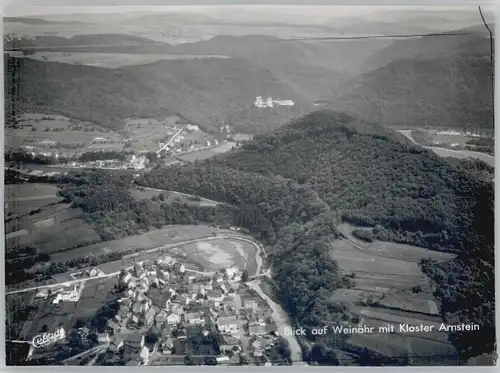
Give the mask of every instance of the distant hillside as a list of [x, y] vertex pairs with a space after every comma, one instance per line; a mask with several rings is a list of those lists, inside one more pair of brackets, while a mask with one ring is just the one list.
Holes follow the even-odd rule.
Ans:
[[485, 30], [483, 25], [480, 30], [474, 28], [457, 31], [464, 33], [471, 33], [467, 35], [437, 36], [397, 40], [387, 47], [376, 52], [363, 63], [364, 70], [374, 70], [387, 65], [395, 60], [406, 59], [432, 59], [452, 56], [458, 53], [467, 53], [485, 56], [489, 54], [489, 44], [488, 35]]
[[[273, 266], [273, 277], [279, 287], [280, 300], [293, 319], [306, 328], [325, 322], [339, 322], [342, 313], [331, 301], [331, 292], [342, 285], [337, 263], [327, 255], [330, 251], [329, 240], [339, 236], [335, 227], [342, 219], [360, 225], [375, 227], [374, 231], [380, 239], [409, 243], [459, 253], [456, 260], [438, 263], [425, 260], [424, 269], [437, 284], [436, 295], [441, 302], [443, 317], [451, 324], [473, 321], [481, 325], [480, 332], [452, 335], [452, 339], [464, 358], [493, 351], [495, 342], [493, 267], [494, 240], [493, 215], [493, 184], [479, 175], [487, 165], [460, 160], [453, 166], [431, 152], [411, 145], [394, 131], [338, 113], [322, 111], [312, 113], [268, 135], [259, 136], [238, 150], [198, 164], [155, 169], [137, 181], [151, 187], [181, 191], [229, 203], [238, 207], [237, 224], [248, 229], [268, 244]], [[342, 348], [340, 339], [324, 340], [328, 347]]]
[[206, 41], [173, 45], [153, 41], [148, 39], [136, 38], [127, 39], [126, 35], [78, 35], [70, 39], [62, 38], [37, 38], [33, 45], [37, 46], [38, 52], [47, 51], [63, 51], [67, 53], [110, 53], [133, 54], [169, 54], [192, 55], [223, 55], [246, 60], [250, 63], [272, 71], [275, 76], [287, 83], [298, 93], [309, 96], [313, 101], [327, 94], [359, 73], [364, 61], [377, 51], [391, 44], [390, 40], [319, 41], [311, 42], [296, 40], [287, 40], [264, 35], [251, 35], [235, 37], [222, 35]]
[[81, 23], [79, 22], [69, 22], [61, 21], [47, 20], [42, 18], [32, 17], [3, 17], [3, 21], [6, 23], [22, 23], [28, 25], [43, 25], [60, 24], [77, 23]]
[[[55, 113], [97, 122], [110, 126], [121, 126], [120, 119], [132, 116], [151, 116], [177, 114], [202, 126], [207, 130], [218, 130], [223, 121], [230, 120], [237, 130], [248, 133], [257, 133], [278, 127], [297, 115], [311, 108], [311, 103], [300, 95], [295, 93], [293, 88], [276, 77], [268, 69], [250, 64], [246, 61], [233, 59], [179, 60], [162, 61], [154, 64], [128, 67], [115, 70], [7, 57], [5, 61], [5, 93], [7, 114], [13, 110], [24, 111], [28, 110]], [[258, 95], [266, 95], [296, 101], [297, 105], [291, 108], [259, 109], [253, 107], [253, 102]]]
[[4, 49], [31, 48], [36, 48], [39, 50], [47, 49], [48, 50], [58, 50], [57, 47], [77, 47], [81, 49], [82, 46], [89, 46], [89, 48], [97, 46], [105, 46], [109, 47], [114, 45], [118, 46], [123, 45], [154, 45], [158, 44], [162, 45], [162, 43], [145, 38], [131, 35], [121, 34], [79, 34], [69, 38], [52, 35], [37, 35], [33, 40], [29, 39], [13, 40], [15, 41], [4, 42]]
[[482, 53], [475, 53], [469, 50], [451, 55], [433, 58], [418, 58], [394, 60], [385, 66], [361, 75], [339, 88], [325, 99], [335, 109], [345, 111], [368, 120], [372, 120], [387, 126], [408, 127], [421, 127], [426, 126], [456, 128], [474, 130], [478, 127], [491, 129], [493, 113], [492, 109], [491, 72], [489, 56]]

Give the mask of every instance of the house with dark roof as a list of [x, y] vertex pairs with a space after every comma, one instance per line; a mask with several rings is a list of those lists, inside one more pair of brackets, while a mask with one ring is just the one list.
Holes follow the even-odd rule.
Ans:
[[138, 349], [142, 349], [144, 346], [145, 341], [145, 337], [138, 332], [137, 332], [127, 335], [124, 341], [124, 346]]
[[272, 323], [266, 324], [266, 331], [268, 334], [279, 335], [277, 326], [275, 322], [270, 322]]
[[218, 307], [218, 304], [224, 300], [224, 295], [221, 289], [215, 289], [213, 290], [207, 291], [207, 293], [206, 295], [208, 300], [214, 302]]
[[219, 347], [220, 347], [221, 352], [230, 352], [228, 351], [234, 352], [234, 349], [240, 350], [240, 340], [230, 335], [222, 335], [222, 340]]
[[144, 326], [149, 326], [151, 325], [153, 321], [155, 316], [155, 312], [153, 308], [151, 308], [142, 316], [141, 320]]
[[142, 305], [140, 301], [136, 301], [133, 305], [132, 307], [132, 311], [133, 315], [140, 315], [142, 312]]
[[161, 333], [161, 338], [164, 339], [168, 337], [172, 336], [173, 331], [177, 329], [177, 325], [173, 324], [170, 324], [166, 323], [165, 325], [164, 323]]
[[156, 314], [155, 319], [156, 324], [161, 325], [166, 322], [168, 314], [167, 313], [165, 310], [161, 310]]
[[121, 326], [112, 319], [109, 319], [107, 323], [106, 330], [108, 333], [113, 334], [120, 332], [121, 328]]
[[186, 341], [185, 339], [181, 339], [177, 338], [179, 339], [174, 340], [173, 354], [178, 355], [183, 355], [187, 353], [187, 346]]
[[150, 288], [149, 292], [149, 296], [152, 302], [152, 304], [160, 308], [169, 310], [171, 306], [171, 293], [167, 291], [162, 291], [161, 289], [151, 288]]

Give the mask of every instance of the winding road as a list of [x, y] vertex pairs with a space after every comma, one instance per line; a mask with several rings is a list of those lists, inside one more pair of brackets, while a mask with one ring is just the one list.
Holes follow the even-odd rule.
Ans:
[[[249, 287], [256, 291], [262, 299], [266, 301], [273, 313], [272, 316], [278, 327], [280, 334], [288, 341], [291, 351], [291, 358], [294, 365], [307, 365], [302, 359], [302, 351], [295, 336], [284, 334], [285, 327], [291, 328], [291, 324], [289, 320], [288, 316], [281, 306], [269, 298], [262, 290], [260, 286], [260, 278], [264, 276], [271, 277], [271, 271], [268, 269], [261, 273], [262, 265], [261, 251], [266, 257], [267, 254], [262, 246], [254, 241], [237, 235], [223, 234], [214, 236], [209, 236], [202, 238], [184, 241], [169, 245], [162, 246], [152, 249], [146, 250], [138, 255], [158, 251], [169, 247], [180, 246], [185, 244], [210, 240], [226, 239], [237, 240], [251, 244], [256, 248], [255, 257], [257, 265], [255, 273], [250, 276], [251, 281], [246, 283]], [[22, 289], [6, 292], [6, 295], [20, 293], [37, 290], [71, 285], [97, 279], [107, 278], [119, 275], [120, 271], [106, 274], [85, 279], [81, 279]], [[210, 276], [215, 272], [204, 272], [188, 269], [185, 271]], [[127, 269], [134, 267], [130, 266]]]
[[413, 138], [412, 134], [412, 130], [398, 130], [398, 132], [402, 134], [414, 144], [423, 148], [431, 150], [438, 155], [442, 157], [465, 158], [469, 158], [478, 159], [484, 162], [493, 167], [494, 167], [495, 163], [495, 157], [485, 153], [478, 152], [466, 150], [457, 150], [434, 146], [425, 146], [420, 144]]
[[300, 346], [295, 336], [286, 334], [285, 331], [287, 329], [292, 329], [291, 323], [287, 314], [279, 304], [275, 302], [266, 295], [262, 290], [260, 286], [260, 280], [255, 280], [246, 283], [249, 287], [258, 293], [261, 298], [265, 300], [273, 312], [272, 317], [276, 324], [278, 328], [279, 334], [285, 338], [288, 342], [291, 352], [291, 359], [294, 365], [308, 365], [303, 361], [302, 351]]

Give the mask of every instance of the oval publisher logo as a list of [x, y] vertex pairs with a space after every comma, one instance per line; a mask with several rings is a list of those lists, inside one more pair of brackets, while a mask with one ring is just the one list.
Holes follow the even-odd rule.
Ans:
[[46, 333], [39, 335], [35, 336], [32, 341], [32, 343], [33, 347], [38, 348], [46, 347], [58, 341], [65, 339], [66, 335], [64, 328], [59, 329], [53, 333]]

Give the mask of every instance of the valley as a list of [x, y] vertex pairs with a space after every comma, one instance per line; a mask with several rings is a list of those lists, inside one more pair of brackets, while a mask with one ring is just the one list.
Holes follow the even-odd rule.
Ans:
[[[355, 17], [341, 11], [310, 9], [308, 17], [293, 7], [244, 8], [230, 6], [199, 12], [196, 7], [164, 11], [9, 17], [5, 20], [4, 50], [5, 136], [5, 255], [9, 345], [26, 344], [30, 346], [18, 362], [34, 365], [147, 365], [452, 366], [470, 364], [495, 350], [494, 223], [494, 136], [492, 75], [488, 35], [475, 9], [451, 12], [389, 9], [383, 14], [372, 9]], [[69, 333], [51, 347], [38, 350], [32, 340], [37, 334], [50, 333], [61, 327]], [[293, 328], [306, 331], [302, 336], [284, 335]], [[462, 332], [453, 325], [476, 325]], [[312, 332], [329, 328], [333, 333]]]

